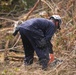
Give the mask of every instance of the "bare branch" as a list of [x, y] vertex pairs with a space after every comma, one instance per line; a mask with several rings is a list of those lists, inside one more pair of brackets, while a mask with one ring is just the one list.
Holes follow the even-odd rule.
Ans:
[[5, 46], [4, 57], [4, 61], [7, 61], [8, 59], [8, 49], [9, 41], [8, 39]]
[[20, 35], [17, 40], [13, 46], [14, 48], [16, 46], [19, 41], [21, 37]]
[[23, 20], [27, 20], [28, 18], [35, 9], [39, 3], [40, 1], [41, 0], [37, 0], [37, 1], [32, 9], [27, 13], [26, 17], [20, 18], [18, 19]]
[[51, 9], [52, 13], [54, 13], [53, 10], [53, 8], [44, 0], [40, 0], [44, 3]]
[[16, 23], [15, 22], [17, 21], [9, 19], [1, 17], [0, 18], [0, 19], [5, 20], [12, 22]]
[[[8, 48], [9, 51], [14, 49], [17, 48], [22, 47], [22, 45], [19, 46]], [[0, 52], [4, 52], [6, 50], [4, 49], [0, 49]]]

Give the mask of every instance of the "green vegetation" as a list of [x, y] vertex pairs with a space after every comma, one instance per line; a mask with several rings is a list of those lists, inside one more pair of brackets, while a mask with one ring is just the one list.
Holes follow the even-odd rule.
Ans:
[[33, 6], [36, 1], [37, 0], [31, 0], [33, 1], [27, 0], [1, 0], [0, 3], [0, 11], [4, 12], [8, 12], [14, 10], [18, 11], [17, 12], [21, 10], [25, 10], [23, 9], [27, 10]]

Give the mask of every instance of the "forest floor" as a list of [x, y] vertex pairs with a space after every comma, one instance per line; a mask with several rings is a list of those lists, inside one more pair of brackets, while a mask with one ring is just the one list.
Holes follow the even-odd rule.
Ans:
[[[13, 61], [14, 58], [11, 59], [9, 57], [10, 60], [6, 61], [8, 62], [4, 62], [3, 58], [4, 60], [4, 54], [2, 51], [0, 54], [0, 75], [76, 75], [76, 56], [75, 55], [71, 56], [71, 52], [69, 51], [65, 51], [61, 52], [55, 52], [56, 59], [61, 60], [56, 62], [58, 63], [51, 63], [51, 65], [49, 65], [47, 71], [44, 71], [42, 70], [40, 65], [39, 65], [37, 60], [38, 60], [36, 56], [33, 64], [29, 66], [25, 66], [23, 63], [23, 60], [20, 61], [20, 60], [15, 59], [15, 61]], [[24, 54], [11, 52], [11, 55], [17, 56], [15, 55], [20, 56], [24, 57]]]
[[[9, 38], [10, 40], [10, 44], [7, 49], [11, 47], [12, 47], [12, 46], [15, 42], [18, 39], [16, 39], [10, 34], [7, 33], [13, 29], [13, 28], [8, 26], [0, 29], [0, 36], [1, 34], [0, 39], [1, 39], [0, 41], [0, 75], [76, 75], [76, 38], [75, 40], [76, 34], [75, 36], [76, 31], [75, 26], [73, 28], [71, 24], [71, 30], [67, 30], [69, 29], [68, 27], [65, 31], [65, 29], [61, 29], [63, 30], [57, 35], [59, 35], [62, 37], [58, 37], [60, 39], [57, 39], [57, 36], [55, 39], [54, 37], [54, 43], [53, 41], [54, 47], [54, 53], [55, 57], [57, 60], [57, 62], [54, 62], [49, 65], [47, 71], [43, 71], [41, 68], [41, 67], [38, 63], [38, 57], [35, 55], [36, 56], [33, 64], [29, 66], [25, 66], [23, 63], [24, 53], [21, 53], [9, 52], [8, 56], [9, 60], [5, 61], [4, 60], [4, 51], [1, 51], [1, 49], [4, 50], [5, 50], [6, 43]], [[15, 51], [20, 50], [24, 50], [22, 48], [18, 48], [18, 50], [16, 47]], [[20, 45], [18, 46], [22, 47], [21, 41], [16, 45]], [[68, 31], [71, 35], [67, 36]], [[56, 46], [56, 41], [59, 45], [60, 46]], [[20, 58], [15, 58], [13, 57], [17, 57], [16, 56]], [[62, 36], [64, 36], [65, 34], [65, 37]], [[66, 40], [66, 44], [65, 42]], [[24, 51], [20, 51], [22, 52]]]

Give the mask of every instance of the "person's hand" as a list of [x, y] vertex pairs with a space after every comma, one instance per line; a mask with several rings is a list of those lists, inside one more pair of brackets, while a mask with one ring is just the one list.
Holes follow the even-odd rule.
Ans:
[[16, 36], [19, 30], [19, 27], [16, 27], [14, 33], [13, 31], [13, 36]]
[[41, 41], [41, 45], [44, 46], [46, 45], [46, 40], [43, 38]]
[[46, 41], [43, 37], [43, 39], [37, 41], [37, 45], [39, 48], [43, 48], [46, 47], [47, 43], [46, 45]]
[[40, 47], [42, 48], [46, 47], [47, 43], [46, 45], [46, 41], [43, 37], [43, 40], [42, 38], [40, 42], [39, 40]]

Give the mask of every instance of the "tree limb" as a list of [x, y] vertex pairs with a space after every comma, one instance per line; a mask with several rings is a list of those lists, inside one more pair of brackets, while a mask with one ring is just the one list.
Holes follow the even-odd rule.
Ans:
[[4, 61], [7, 61], [8, 59], [8, 51], [9, 39], [8, 39], [5, 46], [4, 57]]
[[44, 0], [40, 0], [44, 3], [51, 9], [52, 13], [54, 13], [53, 10], [53, 8]]
[[[28, 12], [26, 17], [22, 18], [22, 19], [27, 20], [28, 18], [35, 9], [39, 3], [40, 1], [41, 0], [37, 0], [37, 1], [32, 9]], [[21, 20], [21, 18], [19, 19]]]

